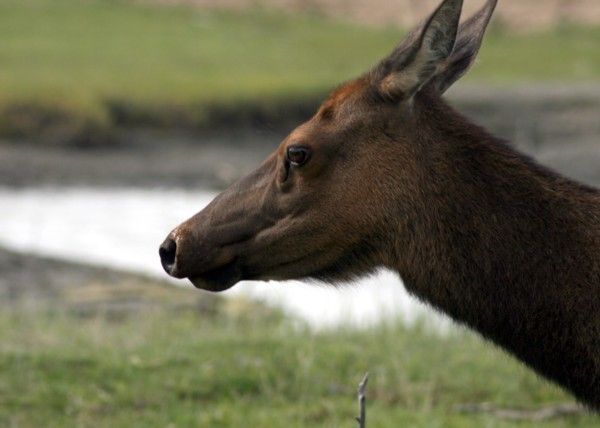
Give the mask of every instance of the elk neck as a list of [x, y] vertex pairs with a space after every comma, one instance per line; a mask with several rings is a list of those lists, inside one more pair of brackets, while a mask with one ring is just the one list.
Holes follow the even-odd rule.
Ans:
[[398, 271], [409, 291], [459, 322], [468, 325], [517, 356], [538, 371], [568, 387], [578, 396], [600, 408], [600, 344], [597, 339], [600, 335], [600, 192], [549, 171], [468, 121], [450, 108], [438, 97], [424, 96], [415, 100], [414, 120], [422, 142], [417, 190], [410, 204], [412, 211], [399, 220], [390, 267]]

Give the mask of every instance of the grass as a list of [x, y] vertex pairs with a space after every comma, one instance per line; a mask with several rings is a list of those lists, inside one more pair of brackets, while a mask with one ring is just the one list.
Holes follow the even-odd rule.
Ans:
[[[270, 103], [319, 95], [342, 81], [358, 75], [391, 50], [401, 37], [402, 31], [394, 28], [366, 28], [309, 15], [287, 15], [261, 10], [240, 13], [147, 5], [121, 0], [3, 0], [0, 4], [0, 108], [9, 111], [0, 122], [0, 129], [44, 126], [27, 120], [27, 110], [36, 110], [46, 115], [46, 122], [72, 116], [100, 126], [110, 126], [115, 120], [115, 104], [139, 121], [161, 122], [161, 117], [176, 110], [172, 116], [188, 116], [189, 122], [202, 123], [207, 117], [206, 106]], [[501, 83], [520, 81], [569, 80], [591, 80], [600, 78], [600, 28], [561, 28], [551, 32], [528, 35], [510, 35], [498, 30], [488, 36], [480, 62], [468, 80]]]
[[[513, 423], [485, 415], [461, 414], [454, 409], [460, 403], [491, 402], [499, 406], [531, 408], [572, 401], [570, 397], [529, 371], [499, 350], [467, 332], [453, 332], [442, 338], [422, 327], [383, 326], [360, 332], [346, 330], [312, 333], [287, 321], [276, 312], [258, 306], [228, 302], [230, 306], [217, 305], [218, 311], [150, 309], [117, 315], [99, 313], [83, 316], [68, 311], [4, 309], [0, 312], [0, 425], [27, 427], [76, 427], [181, 426], [221, 427], [353, 427], [356, 411], [355, 388], [363, 373], [368, 370], [371, 374], [368, 390], [368, 414], [370, 427], [481, 427], [538, 426], [528, 422]], [[598, 419], [591, 416], [571, 416], [548, 421], [547, 427], [597, 426]]]

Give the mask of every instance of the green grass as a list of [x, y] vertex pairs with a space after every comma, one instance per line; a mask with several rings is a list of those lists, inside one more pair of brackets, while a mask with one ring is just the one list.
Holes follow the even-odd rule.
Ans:
[[[498, 406], [534, 408], [573, 400], [555, 387], [542, 380], [496, 348], [465, 332], [454, 332], [442, 338], [420, 327], [385, 326], [361, 332], [343, 331], [312, 333], [289, 323], [275, 313], [247, 305], [205, 316], [190, 310], [150, 310], [114, 317], [100, 315], [81, 317], [58, 311], [3, 310], [0, 314], [0, 425], [27, 427], [103, 426], [108, 427], [148, 426], [255, 427], [354, 427], [356, 385], [366, 370], [371, 374], [368, 390], [369, 427], [534, 427], [535, 423], [513, 423], [485, 415], [461, 414], [454, 409], [460, 403], [491, 402]], [[598, 419], [591, 416], [571, 416], [549, 421], [547, 427], [597, 426]]]
[[[107, 126], [112, 120], [107, 105], [114, 103], [141, 108], [152, 121], [164, 110], [179, 108], [197, 122], [202, 122], [206, 106], [214, 104], [265, 103], [320, 94], [342, 81], [359, 75], [392, 49], [402, 36], [402, 30], [368, 28], [337, 22], [310, 15], [288, 15], [260, 10], [239, 13], [146, 5], [116, 0], [3, 0], [0, 4], [0, 107], [23, 106], [58, 115], [74, 115]], [[509, 35], [497, 29], [486, 39], [480, 62], [468, 80], [511, 84], [516, 81], [591, 80], [600, 78], [600, 28], [562, 28], [552, 32], [530, 35]]]

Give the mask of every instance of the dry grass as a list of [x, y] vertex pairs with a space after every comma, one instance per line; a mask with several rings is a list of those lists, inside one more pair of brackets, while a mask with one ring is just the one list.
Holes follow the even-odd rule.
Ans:
[[[273, 8], [291, 12], [311, 12], [325, 15], [338, 20], [346, 20], [362, 24], [381, 26], [386, 25], [412, 26], [424, 19], [440, 2], [440, 0], [280, 0], [137, 0], [148, 2], [159, 2], [165, 4], [189, 4], [203, 8], [219, 8], [241, 10], [259, 5], [265, 8]], [[503, 0], [498, 4], [497, 19], [506, 27], [524, 31], [547, 29], [562, 23], [596, 25], [600, 24], [600, 2], [593, 0]], [[482, 5], [482, 0], [467, 0], [465, 6], [466, 13], [471, 13]]]

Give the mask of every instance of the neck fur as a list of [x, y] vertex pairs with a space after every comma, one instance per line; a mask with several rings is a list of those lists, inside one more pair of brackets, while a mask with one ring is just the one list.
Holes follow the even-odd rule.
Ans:
[[[595, 408], [600, 410], [600, 194], [595, 190], [574, 182], [544, 168], [467, 121], [439, 101], [439, 105], [428, 104], [427, 109], [437, 115], [439, 126], [427, 129], [433, 150], [429, 155], [420, 187], [423, 197], [411, 220], [402, 226], [406, 240], [397, 244], [394, 267], [401, 275], [409, 291], [458, 321], [471, 327], [512, 353], [541, 374], [558, 383]], [[431, 123], [431, 117], [423, 117], [424, 122]], [[445, 120], [438, 120], [441, 113]]]

